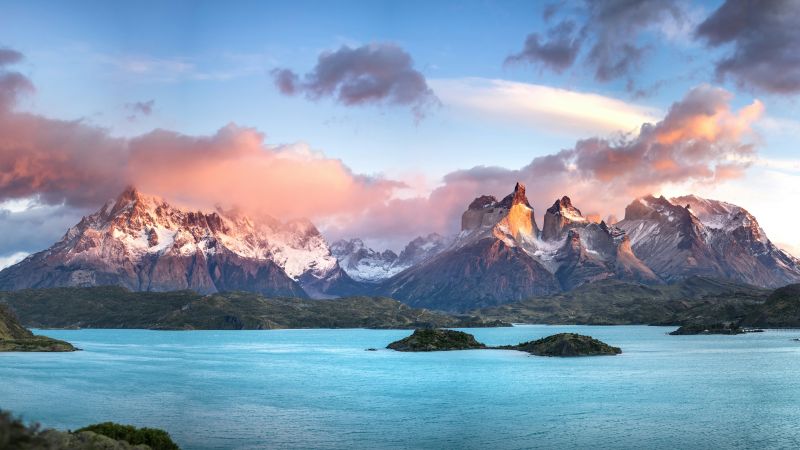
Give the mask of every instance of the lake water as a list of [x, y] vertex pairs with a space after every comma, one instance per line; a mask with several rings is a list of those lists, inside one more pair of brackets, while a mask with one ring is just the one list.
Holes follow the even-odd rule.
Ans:
[[800, 329], [733, 336], [667, 336], [671, 328], [636, 326], [591, 327], [581, 326], [519, 326], [512, 328], [466, 330], [488, 345], [511, 344], [565, 331], [591, 335], [624, 350], [621, 356], [565, 359], [538, 357], [511, 351], [487, 350], [429, 353], [367, 352], [368, 347], [383, 348], [390, 342], [408, 335], [410, 331], [344, 330], [214, 331], [179, 332], [134, 330], [49, 330], [42, 333], [72, 342], [85, 351], [65, 354], [0, 354], [0, 407], [52, 428], [73, 429], [96, 422], [111, 421], [166, 429], [183, 448], [366, 448], [577, 448], [800, 448], [800, 341]]

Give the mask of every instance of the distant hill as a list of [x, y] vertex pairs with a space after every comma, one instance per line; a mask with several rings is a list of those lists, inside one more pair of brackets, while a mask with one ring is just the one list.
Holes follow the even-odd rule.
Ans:
[[14, 308], [23, 323], [33, 327], [48, 328], [52, 327], [176, 329], [266, 329], [303, 328], [370, 328], [393, 329], [444, 327], [491, 326], [500, 325], [465, 316], [454, 316], [422, 309], [415, 309], [391, 299], [376, 297], [355, 297], [332, 300], [312, 300], [292, 298], [268, 298], [256, 293], [234, 292], [203, 295], [190, 291], [156, 292], [135, 292], [116, 286], [101, 287], [34, 289], [0, 293], [0, 302], [6, 302]]
[[767, 299], [763, 305], [755, 310], [746, 317], [744, 321], [745, 325], [754, 327], [771, 328], [800, 327], [800, 284], [793, 284], [775, 290]]
[[481, 310], [474, 313], [487, 319], [521, 323], [575, 324], [648, 324], [677, 325], [694, 322], [744, 321], [763, 306], [772, 291], [740, 283], [695, 276], [672, 285], [646, 285], [616, 280], [605, 280], [581, 286], [571, 291], [550, 296], [533, 298], [520, 302]]
[[29, 330], [22, 326], [8, 306], [0, 302], [0, 352], [23, 351], [27, 352], [38, 351], [52, 351], [56, 352], [77, 350], [72, 345], [66, 342], [42, 336], [35, 335]]

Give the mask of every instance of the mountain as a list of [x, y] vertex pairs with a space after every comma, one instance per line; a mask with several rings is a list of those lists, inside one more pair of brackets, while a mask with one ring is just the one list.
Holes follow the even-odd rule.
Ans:
[[389, 249], [379, 252], [367, 247], [361, 239], [340, 240], [335, 242], [331, 245], [331, 252], [337, 259], [343, 270], [354, 280], [369, 283], [376, 283], [388, 278], [406, 269], [429, 259], [448, 247], [452, 240], [436, 233], [432, 233], [426, 236], [420, 236], [409, 242], [399, 255]]
[[585, 283], [612, 278], [659, 284], [659, 278], [631, 252], [630, 241], [622, 230], [604, 223], [594, 223], [583, 217], [568, 197], [561, 198], [545, 213], [544, 227], [540, 232], [523, 185], [517, 182], [513, 192], [499, 201], [493, 196], [483, 195], [472, 201], [462, 216], [461, 231], [449, 247], [435, 256], [392, 277], [380, 285], [378, 292], [417, 306], [457, 311], [508, 303], [535, 296], [550, 294], [570, 289]]
[[237, 290], [258, 292], [266, 295], [300, 297], [354, 293], [359, 287], [339, 266], [318, 230], [308, 220], [298, 220], [282, 223], [269, 217], [256, 221], [234, 211], [198, 212], [177, 208], [156, 197], [145, 195], [129, 187], [115, 200], [109, 201], [97, 212], [84, 218], [51, 247], [28, 257], [19, 263], [0, 272], [0, 290], [70, 286], [119, 285], [135, 291], [163, 291], [189, 289], [202, 293]]
[[668, 282], [674, 282], [695, 275], [728, 279], [764, 287], [777, 287], [800, 281], [800, 261], [775, 246], [767, 237], [755, 218], [743, 208], [728, 203], [691, 196], [672, 198], [646, 196], [632, 202], [626, 209], [625, 219], [616, 224], [630, 236], [633, 252], [653, 270], [659, 277]]

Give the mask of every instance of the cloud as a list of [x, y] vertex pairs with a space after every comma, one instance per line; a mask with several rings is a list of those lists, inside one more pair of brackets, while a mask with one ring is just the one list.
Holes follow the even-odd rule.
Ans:
[[468, 78], [464, 79], [446, 79], [430, 81], [446, 106], [478, 114], [488, 120], [509, 120], [547, 131], [556, 130], [571, 134], [605, 134], [621, 131], [627, 132], [636, 130], [642, 123], [656, 120], [660, 112], [652, 108], [624, 102], [610, 97], [541, 85], [479, 78]]
[[728, 0], [696, 28], [696, 37], [704, 41], [710, 47], [731, 46], [726, 55], [716, 63], [716, 72], [719, 77], [731, 76], [739, 85], [774, 93], [800, 93], [800, 25], [800, 3], [795, 0], [772, 0], [766, 1]]
[[[192, 136], [168, 130], [156, 130], [131, 139], [114, 138], [105, 130], [77, 121], [61, 121], [15, 111], [11, 104], [0, 106], [0, 201], [35, 199], [30, 205], [0, 214], [3, 230], [12, 230], [0, 239], [0, 255], [36, 250], [56, 239], [81, 212], [93, 210], [130, 184], [183, 205], [209, 210], [216, 205], [236, 207], [252, 215], [269, 214], [284, 220], [300, 216], [310, 217], [331, 237], [356, 236], [399, 242], [431, 230], [450, 234], [458, 229], [460, 214], [472, 198], [482, 194], [506, 195], [517, 180], [527, 183], [530, 200], [540, 213], [559, 196], [569, 194], [586, 213], [619, 214], [630, 198], [677, 184], [713, 185], [740, 174], [755, 160], [755, 148], [749, 142], [751, 124], [761, 116], [764, 106], [757, 101], [738, 110], [731, 108], [732, 94], [721, 89], [700, 85], [674, 104], [661, 121], [646, 120], [637, 133], [610, 138], [596, 137], [578, 141], [573, 147], [534, 158], [528, 165], [515, 169], [482, 166], [450, 172], [429, 195], [407, 195], [409, 186], [401, 181], [353, 173], [342, 161], [328, 157], [302, 143], [287, 145], [270, 145], [262, 132], [231, 124], [208, 136]], [[600, 116], [615, 108], [608, 98], [558, 92], [558, 99], [569, 98], [584, 110], [599, 108], [588, 117]], [[15, 100], [17, 92], [15, 85], [2, 85], [1, 95]], [[513, 96], [519, 86], [499, 84]], [[633, 122], [635, 114], [621, 121]]]
[[46, 248], [62, 237], [68, 229], [79, 221], [90, 210], [60, 205], [32, 205], [22, 210], [16, 211], [0, 208], [0, 228], [3, 232], [0, 236], [0, 267], [3, 260], [9, 261], [15, 257]]
[[[522, 51], [507, 57], [506, 62], [527, 62], [560, 73], [573, 66], [583, 51], [584, 63], [594, 70], [594, 79], [603, 82], [629, 76], [640, 64], [648, 50], [644, 37], [646, 31], [668, 34], [677, 29], [683, 29], [682, 24], [689, 19], [681, 3], [670, 1], [644, 0], [619, 0], [591, 1], [587, 0], [578, 7], [572, 16], [567, 10], [567, 17], [563, 17], [543, 35], [535, 32], [528, 35]], [[564, 8], [554, 9], [547, 7], [544, 14], [545, 21], [552, 21]], [[633, 81], [629, 78], [629, 90], [636, 90]]]
[[379, 240], [389, 234], [412, 236], [431, 231], [453, 233], [459, 229], [461, 214], [472, 199], [485, 193], [500, 197], [510, 193], [516, 181], [526, 182], [528, 197], [540, 217], [556, 198], [568, 194], [586, 214], [615, 215], [621, 216], [625, 206], [635, 197], [660, 192], [667, 186], [680, 185], [712, 186], [742, 175], [755, 158], [755, 148], [745, 140], [751, 134], [751, 125], [763, 112], [763, 105], [757, 101], [737, 111], [731, 108], [732, 95], [725, 90], [704, 85], [693, 89], [671, 107], [663, 120], [642, 124], [636, 136], [613, 139], [595, 137], [578, 141], [572, 148], [534, 158], [528, 165], [517, 169], [483, 166], [450, 172], [443, 179], [443, 183], [426, 198], [394, 199], [387, 204], [374, 206], [349, 231], [356, 231], [358, 236]]
[[23, 94], [33, 92], [34, 88], [31, 82], [24, 76], [20, 73], [7, 69], [7, 66], [15, 64], [23, 60], [23, 55], [15, 50], [4, 48], [0, 48], [0, 112], [14, 104], [19, 96]]
[[422, 73], [413, 68], [413, 60], [405, 50], [394, 44], [381, 43], [352, 48], [345, 45], [335, 51], [326, 51], [319, 56], [315, 67], [308, 73], [301, 77], [289, 69], [277, 68], [271, 72], [274, 81], [280, 92], [286, 95], [305, 94], [307, 98], [314, 100], [330, 96], [346, 106], [372, 104], [383, 104], [409, 106], [417, 118], [421, 118], [429, 108], [438, 104], [438, 99], [428, 85]]
[[135, 113], [144, 115], [149, 116], [153, 112], [154, 104], [155, 100], [152, 99], [147, 101], [139, 101], [131, 103], [128, 103], [125, 105], [127, 109], [129, 109]]
[[30, 253], [24, 252], [18, 252], [0, 256], [0, 270], [15, 264], [25, 258]]
[[144, 192], [151, 192], [192, 205], [205, 206], [217, 204], [239, 207], [250, 213], [267, 213], [283, 218], [304, 216], [320, 220], [340, 215], [343, 221], [373, 204], [385, 201], [401, 183], [355, 174], [339, 160], [331, 159], [310, 150], [303, 144], [284, 146], [267, 146], [263, 134], [254, 129], [230, 124], [211, 136], [190, 136], [164, 130], [158, 130], [132, 139], [129, 144], [128, 178]]
[[570, 20], [565, 20], [548, 30], [546, 39], [538, 33], [532, 33], [527, 36], [522, 51], [511, 55], [506, 58], [506, 63], [528, 62], [542, 65], [558, 73], [562, 72], [573, 65], [581, 46], [581, 38], [575, 34], [576, 23]]
[[133, 112], [126, 117], [130, 121], [134, 121], [140, 116], [150, 116], [153, 112], [155, 100], [152, 99], [147, 101], [139, 101], [125, 104], [125, 108]]
[[[84, 213], [95, 209], [131, 184], [148, 193], [159, 195], [183, 205], [204, 209], [237, 207], [251, 215], [271, 214], [282, 219], [304, 216], [321, 223], [334, 220], [345, 225], [372, 205], [385, 203], [403, 183], [382, 178], [355, 174], [340, 160], [329, 158], [304, 144], [268, 145], [263, 134], [254, 129], [229, 124], [211, 136], [191, 136], [167, 130], [156, 130], [131, 139], [113, 137], [105, 129], [91, 126], [81, 121], [63, 121], [15, 111], [12, 103], [0, 104], [0, 222], [8, 232], [0, 238], [0, 255], [39, 249], [53, 241]], [[15, 101], [17, 96], [17, 84], [0, 84], [0, 96]], [[18, 75], [25, 85], [31, 84], [24, 76]], [[15, 205], [13, 211], [1, 205]], [[146, 101], [142, 107], [153, 107]]]

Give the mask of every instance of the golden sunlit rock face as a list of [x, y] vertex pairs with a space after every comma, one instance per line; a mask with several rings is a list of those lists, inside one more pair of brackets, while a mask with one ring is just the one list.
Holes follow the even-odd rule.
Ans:
[[500, 221], [494, 229], [494, 236], [500, 239], [504, 238], [503, 233], [507, 234], [511, 236], [515, 239], [519, 239], [522, 235], [527, 236], [531, 236], [534, 230], [533, 217], [532, 219], [533, 210], [521, 203], [517, 203], [512, 206], [505, 218]]
[[498, 201], [494, 196], [483, 196], [476, 198], [462, 216], [462, 234], [476, 238], [480, 236], [486, 237], [490, 236], [504, 241], [507, 245], [515, 246], [520, 239], [531, 238], [536, 238], [539, 232], [533, 213], [525, 193], [525, 186], [521, 183], [517, 183], [513, 193]]

